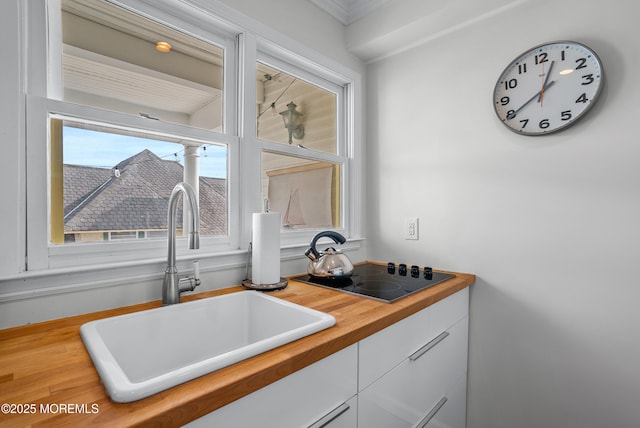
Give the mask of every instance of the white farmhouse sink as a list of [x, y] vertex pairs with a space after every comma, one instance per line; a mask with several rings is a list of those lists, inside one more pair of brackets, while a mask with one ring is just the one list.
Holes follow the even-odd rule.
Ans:
[[332, 326], [336, 323], [333, 316], [298, 305], [255, 291], [242, 291], [235, 293], [89, 322], [81, 326], [81, 336], [110, 397], [117, 402], [131, 402], [148, 396]]

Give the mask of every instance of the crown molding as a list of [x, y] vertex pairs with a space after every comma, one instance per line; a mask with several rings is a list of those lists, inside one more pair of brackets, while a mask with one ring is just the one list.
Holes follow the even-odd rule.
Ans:
[[393, 0], [309, 0], [313, 3], [333, 16], [345, 25], [348, 25], [364, 17]]

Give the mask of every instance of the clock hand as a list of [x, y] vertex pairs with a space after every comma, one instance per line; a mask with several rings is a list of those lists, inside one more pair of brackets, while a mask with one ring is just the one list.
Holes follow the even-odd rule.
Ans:
[[[549, 69], [546, 74], [544, 81], [542, 85], [542, 88], [538, 97], [537, 103], [538, 102], [540, 102], [542, 108], [542, 106], [544, 96], [544, 92], [548, 86], [547, 83], [549, 78], [551, 74], [552, 69], [555, 62], [556, 61], [551, 61]], [[544, 62], [543, 64], [543, 71], [544, 69]]]
[[[516, 117], [517, 113], [521, 110], [537, 97], [537, 102], [539, 102], [542, 108], [543, 102], [544, 92], [556, 82], [554, 81], [549, 82], [549, 77], [550, 79], [552, 69], [554, 65], [555, 61], [551, 61], [549, 69], [545, 75], [545, 78], [542, 84], [541, 90], [537, 92], [534, 96], [529, 99], [517, 109], [507, 118], [512, 119]], [[544, 69], [544, 62], [543, 64], [543, 71]]]
[[516, 117], [517, 113], [521, 110], [531, 102], [537, 97], [540, 99], [544, 91], [548, 90], [555, 82], [556, 81], [553, 81], [546, 83], [541, 90], [537, 92], [529, 99], [518, 108], [512, 112], [514, 113], [507, 117], [507, 119], [512, 119]]
[[529, 99], [518, 108], [514, 110], [512, 116], [507, 118], [515, 118], [516, 114], [526, 106], [537, 97], [539, 96], [539, 91], [538, 91]]

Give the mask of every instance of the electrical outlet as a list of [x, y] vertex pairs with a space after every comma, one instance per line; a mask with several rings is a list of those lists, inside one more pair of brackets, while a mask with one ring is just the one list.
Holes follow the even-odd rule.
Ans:
[[418, 217], [410, 217], [405, 219], [405, 227], [404, 238], [407, 240], [419, 240], [418, 229]]

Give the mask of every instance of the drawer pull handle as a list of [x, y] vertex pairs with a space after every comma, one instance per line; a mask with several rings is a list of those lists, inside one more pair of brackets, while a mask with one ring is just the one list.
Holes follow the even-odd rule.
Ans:
[[451, 334], [447, 331], [445, 331], [429, 342], [417, 351], [410, 356], [409, 358], [412, 362], [417, 360], [427, 352], [433, 348]]
[[334, 409], [316, 422], [309, 426], [309, 428], [322, 428], [326, 426], [341, 415], [350, 409], [349, 404], [344, 403]]
[[436, 414], [444, 405], [447, 401], [447, 397], [443, 397], [423, 419], [416, 426], [416, 428], [424, 428]]

